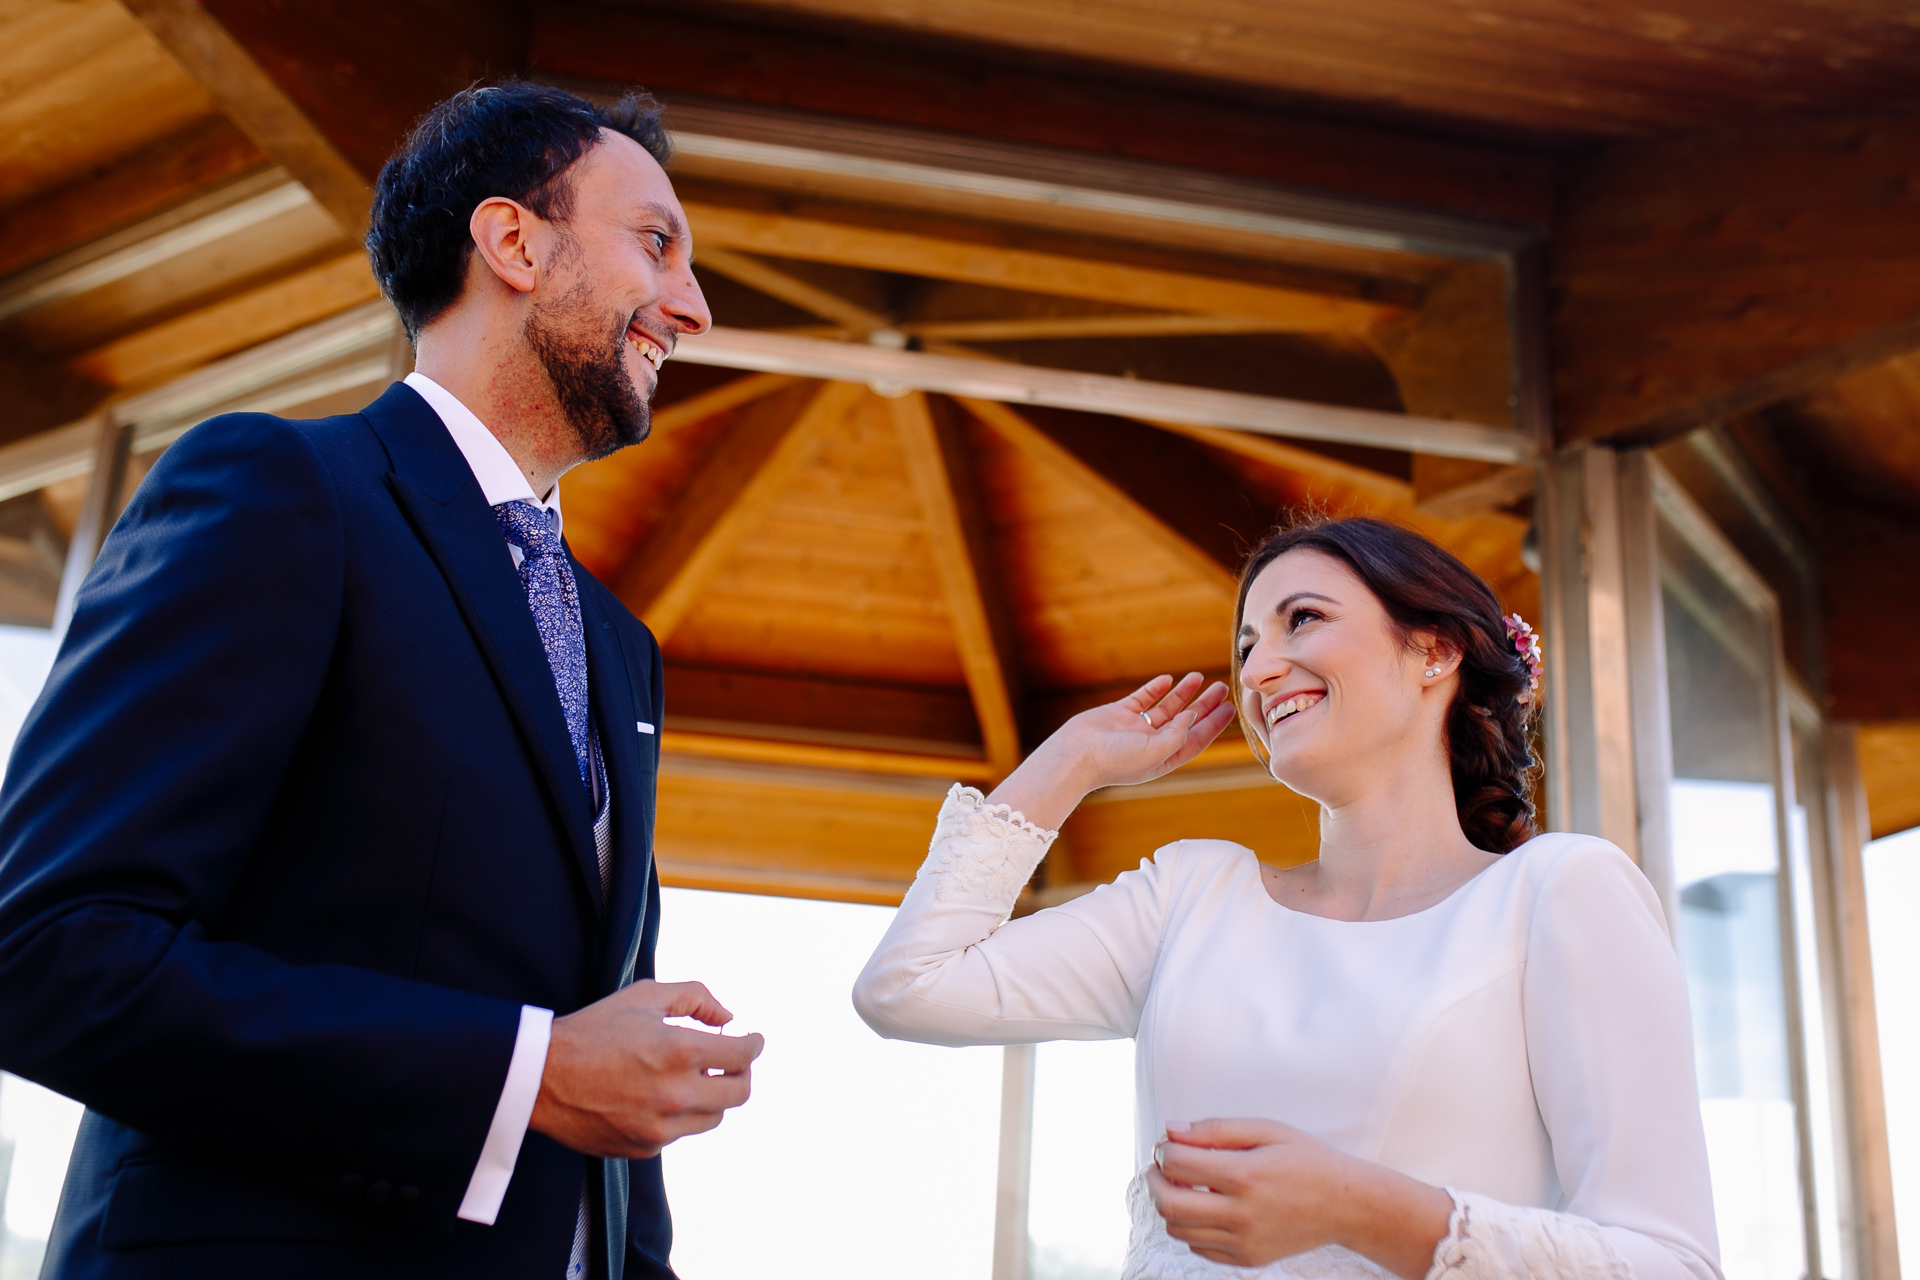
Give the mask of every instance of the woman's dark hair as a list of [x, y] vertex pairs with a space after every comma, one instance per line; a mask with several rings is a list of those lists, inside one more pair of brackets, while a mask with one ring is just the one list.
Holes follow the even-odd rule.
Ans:
[[672, 156], [660, 102], [640, 91], [610, 106], [599, 106], [558, 88], [518, 81], [464, 90], [440, 103], [424, 116], [378, 176], [366, 244], [379, 285], [399, 313], [410, 340], [460, 297], [473, 244], [469, 224], [473, 210], [488, 197], [505, 197], [519, 202], [543, 218], [564, 223], [571, 216], [573, 190], [567, 171], [599, 141], [602, 128], [631, 138], [664, 166]]
[[[1459, 820], [1464, 833], [1477, 848], [1505, 854], [1536, 834], [1529, 783], [1536, 767], [1527, 730], [1538, 698], [1527, 698], [1531, 673], [1507, 632], [1495, 595], [1482, 579], [1453, 555], [1416, 533], [1376, 519], [1310, 520], [1275, 532], [1256, 547], [1241, 574], [1234, 619], [1237, 636], [1251, 584], [1263, 569], [1288, 551], [1315, 550], [1343, 562], [1378, 599], [1403, 642], [1420, 632], [1430, 633], [1460, 655], [1459, 684], [1445, 721], [1445, 739]], [[1239, 688], [1238, 640], [1234, 643], [1233, 682]], [[1266, 755], [1249, 730], [1257, 755]]]

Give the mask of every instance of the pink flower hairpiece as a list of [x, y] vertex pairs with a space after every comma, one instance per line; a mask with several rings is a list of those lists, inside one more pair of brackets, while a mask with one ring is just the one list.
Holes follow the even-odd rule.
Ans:
[[1538, 697], [1544, 665], [1542, 650], [1537, 632], [1516, 613], [1502, 618], [1509, 638], [1527, 668], [1530, 678], [1526, 690], [1518, 696], [1517, 701], [1524, 706], [1530, 704]]

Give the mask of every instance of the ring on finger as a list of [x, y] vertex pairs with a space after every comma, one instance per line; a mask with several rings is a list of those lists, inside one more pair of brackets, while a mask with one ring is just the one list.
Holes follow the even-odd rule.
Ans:
[[1152, 718], [1150, 712], [1141, 710], [1140, 715], [1146, 723], [1150, 730], [1157, 730], [1158, 726]]

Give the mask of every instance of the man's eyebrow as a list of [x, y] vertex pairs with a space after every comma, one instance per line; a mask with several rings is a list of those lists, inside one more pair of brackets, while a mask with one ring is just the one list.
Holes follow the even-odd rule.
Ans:
[[670, 237], [676, 240], [683, 240], [687, 238], [687, 229], [685, 223], [676, 211], [666, 205], [654, 202], [647, 202], [640, 206], [641, 212], [664, 223]]

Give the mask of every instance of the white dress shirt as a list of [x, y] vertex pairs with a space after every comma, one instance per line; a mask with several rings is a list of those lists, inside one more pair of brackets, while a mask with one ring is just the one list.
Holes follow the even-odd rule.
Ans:
[[[1254, 851], [1222, 840], [1180, 840], [1087, 896], [1009, 922], [1016, 897], [1054, 835], [958, 786], [942, 811], [926, 863], [853, 991], [859, 1013], [884, 1036], [950, 1045], [1132, 1037], [1136, 1044], [1136, 1168], [1146, 1170], [1169, 1123], [1249, 1116], [1287, 1122], [1343, 1151], [1451, 1190], [1483, 1261], [1457, 1274], [1547, 1280], [1721, 1280], [1684, 978], [1651, 885], [1618, 849], [1593, 837], [1551, 833], [1526, 842], [1432, 907], [1395, 919], [1349, 922], [1292, 911], [1268, 895]], [[1252, 1270], [1211, 1263], [1169, 1237], [1139, 1177], [1130, 1190], [1133, 1231], [1124, 1276], [1131, 1280], [1386, 1279], [1371, 1261], [1333, 1246]], [[1448, 1240], [1468, 1228], [1458, 1210]]]
[[[480, 1156], [456, 1216], [462, 1219], [492, 1226], [506, 1193], [536, 1100], [550, 1041], [553, 1011], [535, 1006], [523, 1006], [507, 1076]], [[525, 474], [492, 432], [451, 393], [417, 370], [404, 379], [436, 412], [463, 455], [490, 507], [518, 499], [554, 513], [556, 533], [560, 527], [560, 501], [557, 483], [545, 499], [535, 495]], [[518, 547], [508, 544], [516, 566], [523, 557]]]

